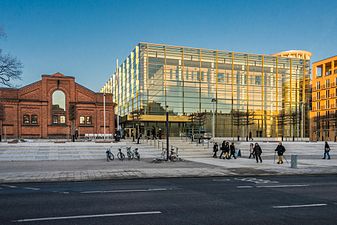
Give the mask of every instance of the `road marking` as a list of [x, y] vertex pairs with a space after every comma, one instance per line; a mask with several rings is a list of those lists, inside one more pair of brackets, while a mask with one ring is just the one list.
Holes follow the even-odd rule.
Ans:
[[237, 188], [253, 188], [253, 186], [237, 186]]
[[17, 188], [17, 186], [9, 185], [4, 184], [0, 186], [12, 188]]
[[24, 189], [31, 190], [37, 190], [35, 191], [40, 190], [40, 188], [28, 187], [24, 187]]
[[235, 180], [248, 182], [252, 182], [256, 184], [260, 184], [275, 183], [280, 183], [277, 181], [275, 181], [263, 179], [259, 179], [252, 177], [248, 177], [244, 178], [234, 178]]
[[255, 187], [259, 188], [280, 188], [295, 187], [306, 187], [311, 185], [305, 184], [296, 184], [294, 185], [268, 185], [263, 186], [261, 185]]
[[230, 181], [230, 179], [224, 178], [222, 179], [213, 179], [214, 182], [224, 182], [227, 181], [225, 182]]
[[111, 190], [95, 191], [87, 191], [81, 192], [79, 193], [85, 194], [102, 193], [120, 193], [137, 192], [144, 192], [161, 191], [166, 191], [170, 189], [164, 188], [155, 188], [153, 189], [137, 189], [121, 190]]
[[280, 206], [274, 206], [272, 207], [278, 209], [287, 208], [295, 208], [310, 207], [316, 207], [325, 206], [328, 204], [308, 204], [304, 205], [296, 205]]
[[58, 220], [75, 219], [88, 218], [107, 217], [125, 216], [142, 215], [160, 214], [163, 212], [159, 211], [148, 211], [146, 212], [137, 212], [121, 213], [103, 214], [85, 215], [71, 216], [53, 217], [37, 218], [27, 219], [23, 219], [15, 220], [12, 222], [24, 222], [43, 221]]

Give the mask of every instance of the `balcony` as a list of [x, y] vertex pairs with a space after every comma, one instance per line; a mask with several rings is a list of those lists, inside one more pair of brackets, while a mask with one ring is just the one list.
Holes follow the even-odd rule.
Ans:
[[327, 96], [323, 95], [322, 94], [321, 99], [326, 99], [326, 97]]

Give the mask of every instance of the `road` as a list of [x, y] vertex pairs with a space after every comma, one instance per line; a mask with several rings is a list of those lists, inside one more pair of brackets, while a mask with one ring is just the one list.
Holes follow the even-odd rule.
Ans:
[[279, 176], [247, 177], [189, 178], [153, 179], [74, 182], [0, 184], [0, 224], [100, 224], [166, 224], [203, 224], [233, 224], [237, 225], [250, 224], [260, 225], [265, 224], [317, 224], [322, 225], [337, 224], [337, 175], [327, 175], [325, 176]]

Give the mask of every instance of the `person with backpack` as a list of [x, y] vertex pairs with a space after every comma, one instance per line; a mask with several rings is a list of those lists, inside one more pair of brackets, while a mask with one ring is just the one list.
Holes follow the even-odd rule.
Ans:
[[217, 158], [217, 153], [219, 149], [218, 150], [218, 146], [217, 142], [215, 142], [213, 148], [213, 153], [214, 151], [213, 158]]
[[255, 143], [254, 150], [253, 148], [253, 153], [255, 156], [257, 164], [260, 159], [260, 163], [262, 163], [262, 157], [261, 159], [262, 150], [258, 143]]
[[328, 159], [329, 161], [331, 158], [329, 153], [330, 151], [330, 147], [327, 141], [325, 141], [324, 153], [324, 157], [321, 159], [326, 159], [326, 156], [328, 156], [327, 160]]
[[279, 142], [279, 143], [276, 149], [274, 150], [277, 152], [278, 156], [278, 160], [277, 164], [283, 164], [283, 155], [286, 150], [284, 146], [283, 147], [282, 142]]

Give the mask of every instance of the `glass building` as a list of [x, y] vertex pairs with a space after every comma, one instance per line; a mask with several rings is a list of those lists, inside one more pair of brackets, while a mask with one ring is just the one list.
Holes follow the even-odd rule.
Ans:
[[282, 137], [308, 137], [309, 126], [308, 121], [308, 110], [310, 99], [309, 91], [310, 53], [305, 51], [291, 51], [270, 55], [263, 55], [242, 53], [167, 45], [163, 44], [139, 43], [127, 58], [118, 68], [101, 90], [113, 94], [114, 101], [117, 105], [116, 114], [121, 118], [117, 121], [127, 132], [137, 127], [144, 135], [149, 135], [152, 128], [165, 130], [165, 113], [169, 112], [170, 135], [189, 135], [198, 132], [205, 132], [212, 133], [213, 112], [215, 120], [215, 136], [220, 137]]

